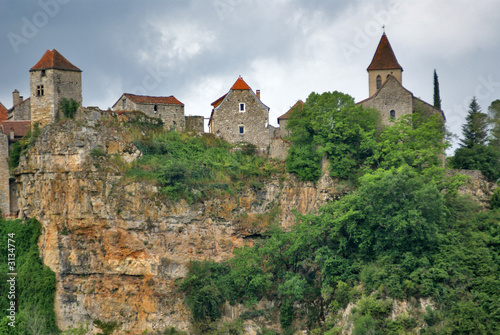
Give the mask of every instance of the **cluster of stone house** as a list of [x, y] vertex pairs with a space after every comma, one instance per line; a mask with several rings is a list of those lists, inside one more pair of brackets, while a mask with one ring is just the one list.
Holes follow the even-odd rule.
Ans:
[[[15, 191], [11, 185], [8, 165], [9, 147], [28, 133], [32, 125], [37, 124], [41, 127], [56, 121], [59, 117], [59, 103], [63, 98], [72, 99], [82, 105], [82, 89], [81, 70], [70, 62], [55, 50], [47, 50], [40, 60], [30, 69], [30, 96], [25, 100], [16, 89], [13, 93], [13, 106], [9, 110], [0, 102], [0, 208], [4, 216], [15, 212], [16, 204], [12, 203], [11, 193]], [[240, 75], [227, 93], [211, 103], [212, 109], [209, 121], [209, 132], [232, 143], [249, 143], [277, 158], [285, 158], [288, 145], [284, 139], [288, 136], [286, 125], [293, 111], [302, 108], [304, 103], [300, 100], [289, 110], [278, 118], [278, 128], [269, 124], [269, 107], [261, 101], [260, 90], [253, 91]], [[395, 56], [385, 32], [380, 41], [372, 61], [367, 70], [369, 79], [369, 98], [358, 103], [364, 106], [378, 109], [381, 113], [383, 123], [389, 124], [391, 119], [413, 113], [417, 110], [441, 114], [444, 120], [444, 114], [433, 106], [413, 96], [411, 92], [402, 86], [402, 69]], [[166, 129], [185, 130], [192, 130], [200, 133], [204, 132], [204, 118], [200, 116], [186, 116], [183, 103], [173, 96], [147, 96], [124, 93], [112, 107], [112, 111], [140, 111], [151, 117], [161, 118]]]

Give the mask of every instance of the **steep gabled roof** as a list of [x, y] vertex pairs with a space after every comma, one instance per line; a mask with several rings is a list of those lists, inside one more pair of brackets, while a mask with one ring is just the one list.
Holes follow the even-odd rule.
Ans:
[[57, 50], [53, 49], [54, 50], [47, 50], [40, 60], [29, 70], [32, 71], [36, 70], [53, 69], [74, 71], [82, 72], [79, 68], [70, 63], [65, 57], [60, 54]]
[[402, 72], [403, 69], [398, 62], [394, 53], [387, 37], [384, 32], [380, 41], [373, 58], [372, 61], [367, 69], [368, 71], [373, 70], [401, 69]]
[[1, 123], [6, 120], [7, 120], [8, 116], [8, 111], [6, 107], [0, 102], [0, 123]]
[[224, 100], [228, 93], [225, 94], [210, 104], [214, 107], [212, 108], [214, 108], [218, 107], [222, 102]]
[[247, 83], [243, 80], [241, 76], [239, 76], [239, 77], [236, 81], [231, 88], [231, 90], [251, 90], [251, 89]]
[[[163, 96], [151, 96], [137, 95], [128, 93], [124, 93], [121, 97], [126, 97], [135, 103], [141, 103], [162, 104], [169, 104], [180, 105], [184, 106], [185, 105], [173, 96], [173, 95], [165, 97]], [[118, 101], [122, 99], [120, 97], [120, 99]]]
[[3, 121], [0, 126], [0, 131], [6, 134], [6, 135], [10, 135], [11, 129], [14, 133], [14, 137], [22, 137], [26, 135], [29, 131], [31, 128], [31, 121], [16, 121], [6, 120], [8, 121]]
[[303, 109], [304, 103], [302, 100], [298, 100], [287, 112], [279, 117], [278, 118], [278, 124], [279, 124], [281, 120], [288, 120], [291, 116], [294, 111], [298, 109]]

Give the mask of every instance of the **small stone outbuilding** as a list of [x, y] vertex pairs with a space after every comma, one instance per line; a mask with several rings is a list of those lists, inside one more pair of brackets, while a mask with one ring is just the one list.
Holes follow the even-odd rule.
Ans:
[[184, 104], [173, 96], [153, 96], [137, 95], [128, 93], [124, 93], [112, 107], [113, 111], [140, 111], [150, 117], [162, 119], [165, 129], [175, 129], [181, 131], [183, 131], [185, 127], [185, 121]]
[[269, 107], [264, 104], [260, 99], [260, 90], [254, 92], [241, 76], [240, 76], [227, 93], [216, 100], [211, 104], [213, 107], [209, 122], [209, 132], [223, 138], [227, 141], [233, 143], [250, 143], [261, 149], [266, 149], [269, 145], [275, 129], [270, 129], [269, 124]]

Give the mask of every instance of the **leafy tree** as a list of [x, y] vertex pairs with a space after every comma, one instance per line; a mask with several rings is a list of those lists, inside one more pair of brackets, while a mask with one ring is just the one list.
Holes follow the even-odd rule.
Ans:
[[[326, 92], [321, 94], [311, 93], [304, 104], [303, 109], [299, 112], [293, 113], [288, 123], [288, 128], [291, 132], [289, 138], [292, 142], [291, 153], [287, 159], [287, 166], [303, 180], [314, 180], [318, 178], [319, 164], [320, 158], [326, 155], [330, 162], [331, 176], [346, 179], [352, 176], [365, 160], [372, 155], [372, 149], [366, 145], [373, 142], [368, 140], [376, 133], [380, 114], [376, 110], [366, 109], [356, 104], [351, 96], [336, 91], [334, 92]], [[303, 159], [301, 154], [309, 152], [307, 159]], [[301, 174], [300, 167], [307, 167], [305, 173]]]
[[499, 99], [492, 102], [488, 109], [489, 115], [489, 122], [492, 128], [491, 131], [490, 141], [489, 144], [496, 150], [500, 152], [500, 99]]
[[473, 97], [469, 105], [469, 110], [468, 114], [466, 118], [466, 123], [462, 127], [463, 136], [464, 138], [461, 142], [461, 146], [464, 147], [471, 148], [475, 145], [485, 145], [487, 141], [488, 133], [487, 129], [488, 127], [487, 119], [487, 115], [481, 112], [481, 108], [478, 103], [476, 97]]
[[435, 69], [434, 70], [434, 107], [435, 107], [441, 110], [441, 101], [440, 94], [439, 83], [437, 73]]

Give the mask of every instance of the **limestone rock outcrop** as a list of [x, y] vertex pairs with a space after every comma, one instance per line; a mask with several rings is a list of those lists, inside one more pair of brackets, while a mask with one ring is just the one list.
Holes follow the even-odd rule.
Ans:
[[[273, 209], [284, 228], [294, 223], [293, 208], [304, 213], [316, 210], [327, 201], [340, 197], [347, 192], [347, 188], [325, 176], [316, 184], [299, 182], [292, 178], [270, 180], [259, 189], [250, 188], [232, 196], [227, 195], [190, 204], [184, 201], [172, 202], [160, 194], [153, 183], [132, 181], [124, 178], [119, 165], [107, 164], [103, 157], [113, 157], [118, 161], [130, 162], [142, 155], [134, 145], [129, 132], [100, 122], [96, 119], [90, 124], [84, 122], [64, 121], [47, 126], [21, 162], [15, 173], [19, 200], [20, 216], [37, 218], [43, 226], [43, 232], [39, 242], [43, 262], [55, 272], [57, 277], [56, 304], [55, 308], [60, 328], [74, 327], [78, 322], [89, 322], [92, 328], [92, 321], [117, 322], [121, 327], [113, 334], [141, 333], [145, 330], [164, 330], [168, 325], [188, 331], [190, 324], [190, 314], [184, 303], [182, 294], [176, 289], [175, 280], [185, 276], [190, 260], [212, 259], [219, 262], [231, 257], [233, 249], [248, 243], [265, 228], [255, 223]], [[122, 121], [126, 122], [127, 116], [121, 115]]]

